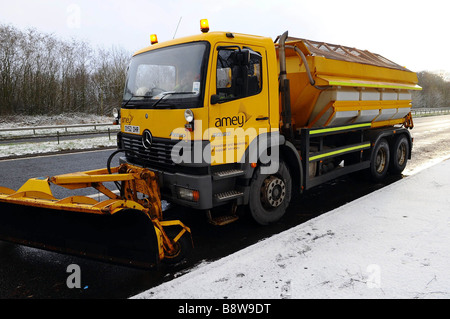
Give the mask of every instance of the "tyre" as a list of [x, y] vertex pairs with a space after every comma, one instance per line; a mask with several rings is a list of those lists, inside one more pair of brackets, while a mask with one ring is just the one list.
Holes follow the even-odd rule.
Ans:
[[391, 173], [396, 174], [400, 174], [406, 167], [409, 156], [410, 149], [408, 140], [405, 135], [400, 135], [395, 139], [393, 144], [391, 147], [391, 160], [389, 169]]
[[288, 169], [284, 162], [280, 161], [278, 171], [274, 174], [261, 174], [261, 167], [257, 168], [251, 182], [250, 188], [249, 207], [251, 215], [256, 222], [261, 225], [266, 225], [278, 221], [285, 214], [290, 202], [292, 194], [292, 180]]
[[373, 150], [371, 157], [371, 163], [369, 172], [371, 177], [373, 181], [378, 182], [382, 180], [386, 177], [388, 171], [390, 159], [390, 149], [386, 139], [383, 138], [378, 141]]

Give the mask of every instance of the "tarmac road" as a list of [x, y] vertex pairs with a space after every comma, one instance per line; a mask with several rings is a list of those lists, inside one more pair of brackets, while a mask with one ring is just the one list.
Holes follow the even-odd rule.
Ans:
[[[170, 267], [164, 266], [157, 270], [142, 270], [108, 264], [21, 246], [0, 241], [0, 298], [36, 299], [49, 298], [55, 299], [78, 298], [127, 298], [180, 275], [201, 262], [208, 262], [225, 256], [275, 234], [299, 224], [402, 178], [390, 176], [384, 183], [375, 184], [351, 177], [345, 177], [310, 190], [300, 198], [293, 200], [285, 217], [278, 223], [264, 227], [258, 226], [245, 214], [245, 210], [238, 211], [241, 217], [237, 222], [221, 227], [210, 225], [202, 212], [191, 211], [174, 206], [165, 213], [167, 218], [178, 218], [191, 228], [195, 245], [191, 263]], [[64, 173], [105, 167], [107, 159], [112, 150], [89, 152], [0, 161], [0, 185], [15, 189], [19, 188], [27, 179], [43, 175], [50, 176]], [[414, 168], [422, 165], [437, 157], [450, 153], [450, 116], [415, 119], [416, 129], [413, 130], [415, 138], [415, 147], [413, 151], [413, 158], [409, 165]], [[81, 272], [81, 288], [68, 288], [66, 282], [70, 274], [67, 269], [70, 264], [79, 265]], [[68, 196], [65, 190], [53, 190], [56, 197]], [[429, 127], [440, 124], [438, 131]], [[327, 200], [323, 201], [325, 193]]]

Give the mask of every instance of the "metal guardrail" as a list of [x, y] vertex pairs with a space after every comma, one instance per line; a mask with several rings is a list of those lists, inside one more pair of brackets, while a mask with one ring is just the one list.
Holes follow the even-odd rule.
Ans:
[[[111, 134], [116, 133], [120, 131], [120, 126], [109, 123], [96, 123], [92, 124], [85, 124], [65, 125], [43, 126], [27, 127], [5, 128], [0, 128], [0, 141], [6, 141], [27, 139], [50, 138], [56, 138], [58, 145], [60, 142], [60, 137], [69, 136], [76, 136], [98, 134], [108, 134], [110, 141], [111, 139]], [[79, 128], [94, 128], [91, 130], [72, 130]], [[14, 134], [14, 132], [25, 132], [22, 134]], [[98, 130], [98, 127], [108, 127], [103, 129]], [[44, 131], [39, 134], [37, 133], [40, 131]], [[59, 131], [63, 129], [63, 133]], [[30, 134], [25, 133], [30, 131]]]
[[450, 108], [422, 108], [418, 109], [411, 109], [411, 112], [413, 116], [430, 115], [439, 115], [450, 114]]
[[68, 129], [73, 128], [86, 128], [93, 127], [95, 131], [98, 127], [113, 126], [113, 127], [118, 129], [120, 125], [116, 125], [108, 123], [97, 123], [95, 124], [85, 124], [65, 125], [43, 126], [28, 127], [8, 128], [0, 128], [0, 132], [26, 131], [33, 131], [33, 134], [36, 135], [36, 131], [41, 130], [45, 130], [64, 129], [65, 132], [68, 132]]

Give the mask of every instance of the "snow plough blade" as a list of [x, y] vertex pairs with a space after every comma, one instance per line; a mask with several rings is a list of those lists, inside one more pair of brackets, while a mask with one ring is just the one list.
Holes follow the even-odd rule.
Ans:
[[[189, 248], [185, 243], [192, 243], [190, 236], [190, 229], [177, 220], [163, 222], [159, 189], [154, 172], [149, 170], [125, 164], [110, 170], [106, 169], [69, 174], [46, 178], [29, 179], [17, 192], [5, 187], [0, 187], [0, 240], [16, 243], [27, 246], [119, 264], [143, 268], [150, 268], [162, 261], [179, 261]], [[105, 195], [109, 198], [101, 202], [86, 196], [72, 196], [62, 199], [56, 199], [51, 192], [50, 183], [72, 190], [92, 187]], [[104, 186], [104, 182], [115, 182], [119, 186], [120, 194], [115, 193]], [[165, 227], [170, 227], [172, 238], [166, 234]]]

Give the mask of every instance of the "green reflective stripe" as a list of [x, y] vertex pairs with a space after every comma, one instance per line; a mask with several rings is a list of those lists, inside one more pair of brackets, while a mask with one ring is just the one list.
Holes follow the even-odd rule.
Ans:
[[357, 150], [370, 147], [372, 145], [369, 143], [361, 145], [360, 145], [348, 148], [330, 152], [314, 156], [309, 158], [309, 161], [313, 161], [322, 158], [338, 154], [345, 153], [345, 152]]
[[310, 131], [310, 135], [325, 133], [338, 131], [351, 129], [365, 127], [370, 127], [371, 125], [371, 123], [364, 123], [362, 124], [357, 124], [346, 126], [330, 128], [321, 129], [313, 130]]

